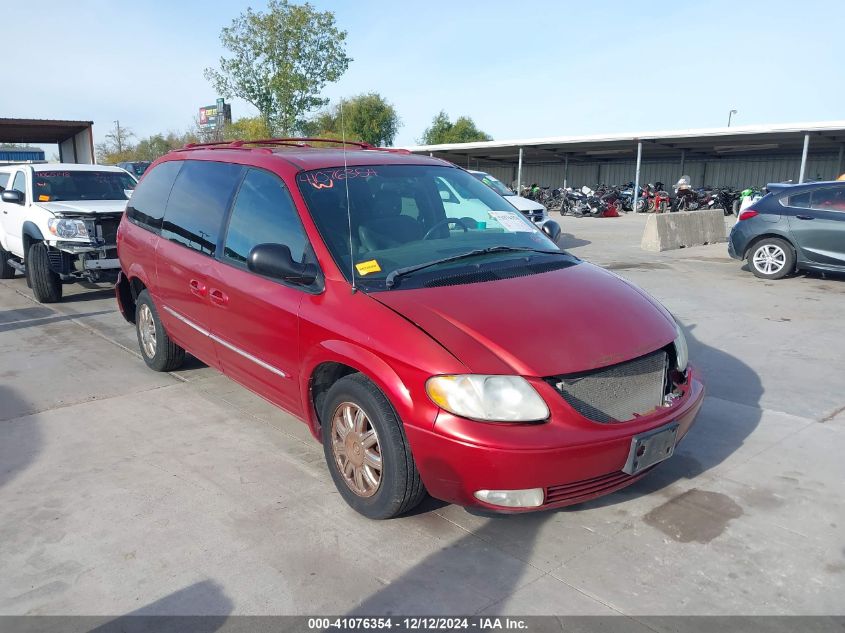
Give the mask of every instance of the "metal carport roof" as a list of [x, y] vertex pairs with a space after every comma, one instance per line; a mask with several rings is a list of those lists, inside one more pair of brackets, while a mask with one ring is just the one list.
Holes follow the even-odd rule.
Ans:
[[845, 121], [773, 125], [754, 125], [668, 131], [533, 138], [453, 144], [411, 146], [406, 148], [413, 153], [428, 153], [460, 164], [469, 159], [482, 163], [515, 163], [518, 157], [519, 149], [523, 150], [523, 162], [532, 164], [622, 159], [636, 158], [638, 142], [643, 142], [643, 156], [653, 159], [678, 157], [682, 152], [690, 159], [698, 157], [801, 155], [806, 134], [810, 137], [809, 147], [812, 152], [838, 152], [845, 142]]
[[0, 143], [48, 143], [59, 144], [88, 129], [93, 125], [93, 121], [79, 121], [57, 120], [0, 118]]

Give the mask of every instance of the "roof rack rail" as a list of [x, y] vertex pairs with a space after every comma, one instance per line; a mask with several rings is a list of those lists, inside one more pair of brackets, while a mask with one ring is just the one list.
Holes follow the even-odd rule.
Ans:
[[275, 138], [251, 140], [216, 141], [201, 143], [189, 143], [177, 151], [211, 149], [261, 149], [267, 146], [285, 146], [303, 148], [313, 148], [312, 143], [323, 143], [341, 145], [351, 145], [363, 150], [385, 151], [393, 153], [410, 154], [409, 150], [398, 148], [376, 147], [365, 142], [351, 141], [329, 138], [307, 137], [291, 137], [287, 138]]

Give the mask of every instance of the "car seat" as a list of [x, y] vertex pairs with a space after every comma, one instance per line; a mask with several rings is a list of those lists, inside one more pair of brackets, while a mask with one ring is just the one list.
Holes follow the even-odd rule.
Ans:
[[412, 217], [402, 214], [402, 199], [398, 191], [382, 190], [375, 195], [372, 215], [361, 222], [358, 232], [361, 244], [365, 250], [373, 251], [396, 247], [406, 243], [422, 239], [424, 232], [422, 225]]

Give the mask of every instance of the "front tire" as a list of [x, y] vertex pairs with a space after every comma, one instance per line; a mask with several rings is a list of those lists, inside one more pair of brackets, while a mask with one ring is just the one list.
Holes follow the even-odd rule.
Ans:
[[184, 363], [185, 350], [173, 342], [165, 330], [162, 324], [156, 308], [147, 290], [143, 290], [136, 299], [136, 312], [135, 316], [136, 332], [142, 357], [148, 367], [159, 372], [168, 372], [176, 369]]
[[366, 377], [359, 373], [342, 377], [328, 391], [321, 416], [324, 452], [328, 466], [336, 487], [343, 498], [354, 510], [371, 519], [386, 519], [395, 517], [409, 511], [421, 502], [426, 493], [413, 459], [402, 424], [385, 395]]
[[792, 246], [785, 240], [778, 238], [765, 238], [755, 244], [748, 252], [747, 259], [750, 268], [754, 275], [760, 278], [773, 280], [782, 279], [794, 271], [796, 258]]
[[36, 242], [30, 246], [26, 262], [27, 276], [35, 298], [40, 303], [55, 303], [60, 301], [62, 297], [62, 284], [59, 275], [51, 270], [47, 248], [43, 242]]

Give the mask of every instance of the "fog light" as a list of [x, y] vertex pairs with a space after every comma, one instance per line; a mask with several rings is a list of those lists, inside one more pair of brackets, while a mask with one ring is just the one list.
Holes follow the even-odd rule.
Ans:
[[510, 490], [478, 490], [473, 495], [479, 500], [489, 504], [505, 507], [538, 507], [542, 505], [544, 500], [544, 492], [542, 488], [536, 488], [532, 489]]

